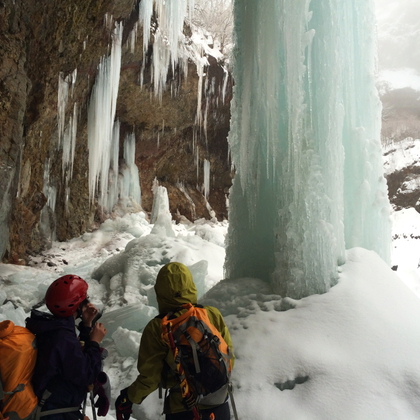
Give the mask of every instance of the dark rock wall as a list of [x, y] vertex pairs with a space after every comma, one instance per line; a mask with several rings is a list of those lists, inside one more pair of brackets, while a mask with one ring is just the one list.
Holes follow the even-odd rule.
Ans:
[[[122, 67], [116, 115], [121, 123], [121, 143], [127, 133], [136, 133], [136, 163], [139, 169], [142, 192], [142, 205], [145, 211], [152, 211], [152, 183], [155, 178], [168, 189], [171, 209], [174, 215], [181, 214], [191, 219], [210, 217], [202, 191], [204, 158], [211, 162], [211, 188], [209, 202], [219, 219], [227, 218], [226, 195], [231, 183], [231, 171], [226, 140], [230, 121], [229, 107], [233, 82], [229, 80], [225, 101], [220, 100], [224, 70], [213, 60], [207, 70], [206, 80], [215, 80], [216, 93], [208, 102], [204, 91], [202, 109], [207, 109], [207, 131], [195, 125], [198, 79], [196, 69], [191, 62], [187, 79], [177, 70], [168, 79], [168, 85], [161, 101], [156, 100], [150, 80], [149, 66], [144, 71], [144, 85], [140, 87], [139, 78], [143, 59], [141, 36], [137, 38], [135, 52], [131, 52], [127, 42], [129, 33], [137, 20], [138, 6], [135, 0], [54, 0], [0, 0], [0, 248], [0, 257], [6, 262], [24, 264], [30, 255], [48, 247], [52, 235], [40, 229], [41, 211], [49, 220], [57, 240], [64, 241], [95, 227], [105, 217], [95, 203], [90, 203], [88, 187], [87, 108], [99, 61], [110, 50], [112, 25], [109, 17], [124, 24]], [[73, 111], [73, 103], [78, 102], [78, 125], [73, 175], [66, 190], [65, 175], [62, 170], [62, 152], [58, 148], [58, 123], [57, 110], [59, 73], [66, 77], [77, 68], [77, 79], [66, 109], [67, 118]], [[44, 177], [46, 169], [50, 185], [57, 189], [57, 202], [54, 213], [47, 211]], [[205, 82], [203, 90], [210, 89], [211, 83]]]

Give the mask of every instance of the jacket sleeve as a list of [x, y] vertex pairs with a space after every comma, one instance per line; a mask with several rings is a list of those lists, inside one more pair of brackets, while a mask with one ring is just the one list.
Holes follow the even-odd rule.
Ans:
[[143, 332], [141, 339], [138, 357], [138, 368], [139, 374], [136, 380], [132, 383], [128, 389], [128, 398], [134, 403], [140, 404], [148, 395], [158, 388], [159, 383], [161, 380], [161, 374], [169, 349], [161, 338], [161, 319], [155, 318], [150, 321], [146, 326]]
[[102, 364], [99, 345], [95, 342], [89, 341], [86, 342], [84, 348], [82, 348], [80, 342], [75, 334], [63, 334], [61, 346], [56, 349], [60, 352], [61, 364], [61, 372], [63, 379], [64, 379], [76, 385], [85, 386], [93, 383], [101, 370]]
[[222, 316], [220, 312], [217, 308], [210, 306], [205, 306], [209, 316], [209, 318], [212, 323], [218, 330], [229, 347], [232, 357], [232, 367], [234, 366], [235, 358], [233, 345], [230, 333]]

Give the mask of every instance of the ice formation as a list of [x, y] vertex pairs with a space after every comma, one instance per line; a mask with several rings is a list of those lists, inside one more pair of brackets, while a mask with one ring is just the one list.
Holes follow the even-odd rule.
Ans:
[[167, 190], [165, 187], [158, 185], [157, 181], [155, 180], [153, 187], [154, 200], [153, 201], [151, 216], [151, 221], [154, 225], [152, 233], [170, 237], [175, 237], [175, 234], [172, 228], [172, 217], [170, 212], [169, 201]]
[[[77, 77], [77, 68], [72, 73], [64, 77], [63, 73], [59, 73], [58, 90], [58, 131], [58, 144], [59, 148], [67, 146], [65, 144], [64, 138], [66, 127], [66, 109], [68, 101], [69, 93], [70, 90], [70, 96], [72, 96]], [[70, 162], [70, 160], [63, 157], [63, 165]], [[72, 124], [69, 122], [69, 126]]]
[[114, 123], [110, 147], [109, 162], [108, 185], [108, 189], [102, 197], [101, 204], [103, 206], [104, 210], [111, 211], [113, 207], [118, 201], [121, 188], [120, 184], [119, 173], [119, 151], [120, 129], [120, 123], [118, 119]]
[[[150, 42], [153, 46], [151, 59], [152, 65], [152, 78], [154, 95], [161, 100], [164, 91], [168, 85], [168, 73], [171, 68], [173, 74], [176, 70], [186, 78], [188, 74], [188, 61], [192, 60], [196, 64], [198, 78], [197, 95], [197, 107], [195, 119], [195, 127], [192, 140], [193, 149], [196, 153], [197, 180], [199, 176], [200, 159], [197, 143], [198, 138], [203, 134], [207, 147], [207, 117], [209, 105], [208, 96], [206, 100], [206, 105], [203, 110], [203, 93], [210, 95], [214, 94], [214, 90], [209, 89], [206, 93], [206, 67], [209, 63], [206, 56], [211, 55], [217, 58], [223, 57], [219, 50], [210, 47], [206, 34], [201, 33], [203, 29], [194, 28], [193, 33], [188, 39], [183, 33], [185, 21], [191, 24], [195, 1], [191, 0], [144, 0], [140, 2], [139, 13], [139, 21], [143, 28], [143, 60], [148, 56], [147, 52]], [[171, 94], [175, 95], [178, 88], [175, 84], [170, 84]], [[140, 84], [143, 84], [143, 73], [146, 63], [143, 61], [142, 69], [140, 77]], [[224, 88], [219, 94], [224, 102]], [[153, 12], [157, 23], [152, 22]], [[159, 146], [159, 134], [158, 136], [158, 148]]]
[[54, 217], [55, 210], [57, 198], [57, 191], [56, 187], [51, 184], [49, 176], [50, 170], [50, 162], [51, 161], [47, 160], [44, 165], [43, 189], [43, 193], [47, 200], [46, 205], [42, 208], [40, 218], [40, 226], [39, 224], [40, 232], [49, 240], [56, 240], [56, 233]]
[[208, 200], [210, 189], [210, 163], [206, 158], [204, 161], [204, 168], [203, 166], [204, 174], [204, 195], [206, 200]]
[[194, 9], [194, 0], [143, 0], [140, 2], [139, 15], [139, 19], [143, 27], [143, 47], [144, 53], [149, 48], [151, 21], [154, 10], [159, 24], [153, 28], [153, 55], [152, 59], [153, 65], [153, 70], [152, 74], [155, 95], [161, 98], [163, 90], [165, 90], [168, 72], [170, 68], [175, 69], [178, 64], [181, 64], [182, 70], [186, 70], [187, 55], [182, 53], [184, 47], [183, 43], [184, 37], [183, 30], [185, 17]]
[[126, 138], [124, 142], [124, 151], [123, 155], [125, 162], [125, 167], [122, 172], [121, 189], [120, 195], [124, 197], [129, 197], [137, 203], [141, 205], [141, 192], [139, 180], [139, 172], [137, 167], [135, 163], [135, 153], [136, 141], [134, 133], [130, 133]]
[[65, 188], [66, 192], [65, 197], [65, 206], [67, 208], [70, 191], [69, 188], [69, 183], [73, 175], [73, 167], [75, 152], [77, 132], [77, 102], [74, 102], [72, 115], [70, 115], [66, 125], [66, 110], [69, 97], [72, 98], [75, 83], [77, 78], [77, 68], [72, 73], [64, 77], [63, 73], [59, 73], [58, 94], [58, 149], [62, 151], [62, 174], [65, 181]]
[[234, 69], [235, 89], [232, 107], [232, 119], [229, 142], [236, 173], [230, 197], [230, 225], [227, 241], [226, 274], [230, 277], [252, 276], [271, 281], [278, 293], [296, 298], [325, 291], [337, 281], [337, 265], [344, 263], [345, 248], [359, 246], [376, 251], [385, 261], [389, 261], [391, 234], [386, 183], [383, 174], [380, 140], [380, 102], [374, 86], [374, 14], [372, 1], [360, 0], [349, 2], [311, 2], [307, 0], [272, 0], [257, 4], [252, 0], [235, 0], [236, 47]]
[[99, 190], [99, 202], [104, 204], [108, 186], [108, 178], [110, 167], [110, 156], [112, 148], [113, 131], [115, 116], [120, 74], [121, 60], [121, 45], [123, 29], [122, 23], [117, 23], [113, 32], [113, 41], [110, 56], [102, 59], [99, 65], [97, 78], [91, 95], [88, 112], [88, 136], [89, 158], [89, 190], [90, 200], [93, 201], [95, 197], [95, 193]]
[[[189, 222], [187, 228], [173, 224], [169, 208], [169, 202], [166, 188], [154, 183], [154, 198], [152, 216], [153, 224], [148, 225], [143, 212], [126, 215], [120, 220], [118, 230], [124, 231], [130, 226], [130, 233], [135, 237], [126, 244], [124, 251], [113, 254], [92, 271], [91, 277], [99, 281], [109, 292], [106, 312], [103, 319], [111, 336], [120, 327], [133, 330], [141, 330], [151, 318], [157, 314], [157, 303], [153, 288], [158, 272], [163, 265], [171, 261], [179, 261], [188, 266], [196, 284], [199, 298], [221, 278], [224, 255], [224, 232], [214, 228], [206, 221]], [[116, 221], [108, 219], [95, 234], [100, 236], [100, 231], [112, 234], [115, 230]], [[208, 265], [211, 258], [217, 258], [218, 264]], [[86, 237], [86, 241], [93, 241], [94, 237]], [[137, 225], [139, 225], [136, 231], [131, 230]], [[100, 238], [102, 242], [106, 242], [106, 238]]]

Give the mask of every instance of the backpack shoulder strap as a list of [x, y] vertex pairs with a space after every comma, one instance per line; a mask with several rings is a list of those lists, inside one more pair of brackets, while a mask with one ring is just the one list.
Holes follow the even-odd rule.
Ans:
[[176, 318], [181, 315], [177, 315], [175, 314], [182, 312], [180, 311], [186, 310], [187, 311], [196, 306], [194, 303], [194, 305], [190, 303], [186, 303], [186, 304], [181, 305], [172, 311], [165, 314], [160, 314], [155, 317], [156, 318], [164, 320], [164, 322], [165, 322]]

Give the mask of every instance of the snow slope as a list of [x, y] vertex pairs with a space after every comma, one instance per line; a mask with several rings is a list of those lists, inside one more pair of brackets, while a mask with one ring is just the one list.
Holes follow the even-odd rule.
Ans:
[[[417, 359], [420, 349], [420, 301], [416, 293], [420, 285], [417, 266], [419, 248], [409, 235], [414, 226], [420, 226], [417, 214], [407, 213], [395, 218], [397, 229], [406, 234], [407, 246], [403, 251], [405, 271], [400, 274], [403, 281], [375, 253], [361, 249], [349, 250], [338, 284], [327, 293], [296, 301], [271, 294], [268, 286], [257, 279], [238, 279], [219, 282], [203, 300], [217, 305], [223, 312], [232, 334], [237, 359], [233, 375], [236, 402], [241, 420], [292, 419], [392, 420], [420, 418], [420, 366]], [[221, 241], [226, 232], [226, 225], [201, 220], [194, 224], [173, 225], [175, 236], [169, 238], [163, 234], [150, 233], [153, 227], [140, 213], [104, 223], [100, 230], [65, 243], [56, 243], [48, 255], [36, 257], [32, 267], [0, 265], [0, 301], [10, 301], [0, 306], [0, 319], [10, 318], [22, 325], [31, 305], [41, 299], [51, 281], [63, 273], [74, 273], [83, 276], [89, 282], [91, 299], [105, 310], [103, 319], [111, 331], [104, 342], [109, 351], [105, 369], [111, 379], [113, 399], [137, 377], [136, 358], [142, 327], [156, 312], [151, 293], [155, 275], [161, 266], [169, 260], [178, 260], [192, 267], [197, 263], [208, 262], [208, 269], [196, 272], [203, 277], [205, 289], [221, 279], [224, 251]], [[136, 406], [132, 417], [141, 420], [161, 418], [162, 404], [155, 392], [140, 406]], [[116, 271], [112, 278], [100, 283], [92, 278], [92, 273], [119, 254], [124, 272]], [[143, 278], [135, 287], [123, 281]], [[397, 242], [395, 258], [403, 258], [397, 252], [402, 242]], [[106, 415], [108, 420], [115, 419], [115, 410]], [[131, 304], [123, 303], [122, 295], [132, 300]], [[142, 258], [132, 259], [136, 253]], [[125, 276], [131, 266], [130, 276]]]

